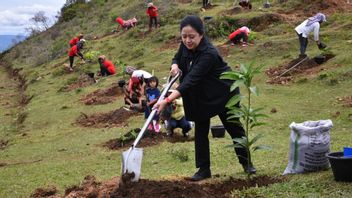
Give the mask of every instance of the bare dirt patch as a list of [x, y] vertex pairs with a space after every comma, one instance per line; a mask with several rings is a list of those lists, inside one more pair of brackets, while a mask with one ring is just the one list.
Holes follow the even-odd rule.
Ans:
[[103, 90], [100, 89], [88, 94], [82, 98], [81, 99], [80, 101], [86, 105], [94, 105], [111, 103], [116, 100], [117, 97], [124, 94], [123, 90], [118, 84], [114, 84], [111, 87]]
[[352, 10], [352, 6], [345, 1], [343, 0], [323, 0], [325, 1], [317, 0], [305, 0], [305, 3], [301, 3], [297, 5], [294, 9], [288, 12], [294, 12], [293, 10], [297, 11], [301, 10], [301, 11], [307, 15], [312, 15], [317, 13], [318, 12], [322, 12], [325, 14], [331, 14], [339, 12], [344, 11]]
[[[302, 60], [302, 58], [298, 58], [293, 60], [286, 64], [282, 65], [278, 67], [273, 67], [266, 70], [265, 72], [269, 77], [269, 81], [268, 79], [267, 83], [272, 84], [288, 84], [294, 80], [294, 76], [303, 73], [307, 74], [318, 73], [323, 68], [319, 68], [320, 64], [318, 64], [316, 59], [314, 58], [308, 58], [297, 66], [293, 67]], [[331, 54], [327, 54], [326, 53], [324, 62], [325, 62], [334, 57], [335, 55]]]
[[242, 12], [242, 8], [239, 6], [235, 6], [235, 7], [229, 10], [227, 10], [226, 9], [225, 14], [231, 15], [238, 14]]
[[128, 126], [128, 124], [124, 122], [126, 122], [131, 116], [135, 116], [139, 113], [132, 111], [128, 111], [121, 107], [120, 109], [114, 110], [107, 113], [100, 113], [89, 115], [87, 115], [83, 113], [77, 118], [76, 123], [80, 126], [86, 127], [103, 128], [119, 127], [124, 126]]
[[163, 51], [173, 49], [177, 49], [179, 46], [182, 40], [181, 37], [177, 37], [172, 39], [171, 39], [165, 42], [159, 49], [159, 51]]
[[352, 107], [352, 94], [351, 96], [347, 96], [340, 98], [339, 96], [337, 99], [339, 103], [340, 103], [345, 107]]
[[89, 77], [87, 74], [83, 74], [79, 76], [77, 80], [73, 82], [66, 85], [59, 90], [67, 92], [80, 88], [86, 87], [91, 85], [95, 83], [95, 82], [94, 78]]
[[260, 16], [251, 18], [247, 23], [249, 27], [251, 27], [254, 31], [258, 31], [259, 32], [264, 30], [268, 28], [268, 26], [274, 23], [277, 23], [283, 21], [284, 19], [281, 15], [274, 13], [269, 13]]
[[[185, 142], [194, 141], [194, 138], [188, 137], [184, 137], [181, 135], [176, 133], [171, 137], [167, 136], [167, 134], [165, 133], [160, 132], [158, 133], [146, 131], [143, 137], [137, 146], [142, 147], [148, 147], [152, 146], [157, 145], [165, 141], [171, 142], [172, 143], [181, 142]], [[140, 129], [134, 129], [124, 135], [124, 138], [120, 138], [112, 139], [103, 144], [104, 147], [106, 147], [111, 150], [118, 150], [123, 148], [127, 148], [131, 146], [136, 137], [132, 137], [135, 135], [131, 135], [131, 132], [134, 131], [136, 136], [140, 131]]]
[[86, 176], [83, 182], [78, 186], [74, 186], [66, 189], [64, 197], [66, 198], [79, 197], [99, 197], [122, 198], [126, 197], [131, 198], [145, 197], [170, 197], [177, 198], [194, 197], [211, 198], [230, 197], [232, 190], [241, 190], [253, 187], [257, 187], [268, 186], [275, 183], [279, 183], [285, 180], [281, 177], [276, 177], [262, 176], [254, 177], [250, 180], [237, 179], [230, 177], [228, 180], [212, 182], [208, 180], [200, 182], [191, 182], [185, 179], [175, 180], [160, 180], [160, 181], [144, 179], [140, 179], [139, 182], [122, 184], [119, 177], [115, 177], [105, 182], [97, 182], [94, 176]]
[[0, 138], [0, 150], [4, 150], [7, 146], [9, 141], [5, 140], [1, 140]]
[[177, 2], [182, 3], [192, 3], [192, 0], [177, 0]]
[[226, 44], [221, 44], [223, 45], [218, 45], [217, 48], [218, 49], [221, 56], [226, 57], [229, 55], [229, 49], [230, 45]]
[[30, 196], [31, 198], [35, 198], [50, 197], [54, 196], [57, 192], [57, 190], [55, 186], [49, 186], [45, 188], [39, 188], [35, 189], [35, 190]]

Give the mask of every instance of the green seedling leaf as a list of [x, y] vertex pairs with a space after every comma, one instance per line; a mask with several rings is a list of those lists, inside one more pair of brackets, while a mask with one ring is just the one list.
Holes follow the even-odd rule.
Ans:
[[271, 150], [271, 147], [266, 145], [258, 145], [260, 146], [255, 146], [253, 147], [253, 151], [260, 150]]
[[231, 97], [231, 99], [227, 102], [226, 107], [229, 107], [227, 108], [234, 106], [244, 98], [240, 95], [233, 95], [235, 96]]
[[244, 84], [244, 81], [240, 79], [240, 80], [235, 81], [231, 86], [230, 91], [232, 92], [233, 91], [238, 87], [243, 84]]
[[222, 76], [221, 74], [220, 79], [234, 80], [238, 80], [241, 79], [241, 75], [238, 73], [231, 71], [230, 72], [226, 72], [222, 73]]
[[257, 96], [259, 96], [259, 91], [256, 86], [251, 87], [249, 88], [251, 92]]

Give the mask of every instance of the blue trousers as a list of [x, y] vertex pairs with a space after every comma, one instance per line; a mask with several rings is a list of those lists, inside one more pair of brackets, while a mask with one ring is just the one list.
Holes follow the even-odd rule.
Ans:
[[174, 130], [176, 128], [180, 128], [182, 129], [182, 133], [184, 134], [188, 132], [191, 128], [191, 126], [189, 122], [187, 121], [185, 117], [181, 118], [183, 119], [177, 120], [172, 118], [168, 120], [168, 129], [170, 130]]

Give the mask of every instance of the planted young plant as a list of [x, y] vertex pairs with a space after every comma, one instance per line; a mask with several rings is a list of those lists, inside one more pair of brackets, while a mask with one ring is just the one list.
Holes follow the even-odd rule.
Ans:
[[[261, 66], [254, 68], [252, 63], [248, 66], [241, 64], [239, 71], [235, 71], [225, 72], [222, 74], [221, 79], [226, 79], [234, 81], [230, 89], [232, 93], [236, 88], [240, 87], [244, 87], [246, 95], [237, 94], [232, 97], [225, 106], [229, 109], [228, 114], [230, 114], [228, 119], [232, 122], [239, 124], [243, 126], [245, 131], [245, 136], [241, 138], [234, 138], [233, 141], [237, 143], [230, 146], [245, 148], [247, 151], [247, 157], [248, 167], [250, 166], [251, 160], [250, 151], [254, 151], [264, 149], [269, 149], [269, 147], [264, 145], [260, 145], [256, 146], [254, 145], [259, 139], [263, 137], [263, 133], [260, 133], [251, 139], [250, 139], [249, 135], [254, 127], [260, 126], [266, 124], [258, 121], [258, 118], [269, 117], [266, 115], [259, 112], [264, 108], [254, 108], [252, 104], [252, 95], [259, 96], [259, 92], [257, 87], [252, 84], [252, 80], [256, 74], [260, 73]], [[247, 175], [249, 180], [251, 175], [248, 171]], [[237, 104], [242, 101], [242, 102], [239, 108]]]

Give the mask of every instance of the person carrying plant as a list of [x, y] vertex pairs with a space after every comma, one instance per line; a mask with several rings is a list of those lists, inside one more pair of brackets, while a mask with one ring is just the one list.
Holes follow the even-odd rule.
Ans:
[[[155, 104], [160, 96], [160, 91], [158, 88], [159, 81], [157, 77], [153, 76], [148, 80], [146, 91], [146, 98], [147, 102], [145, 110], [145, 119], [147, 119], [150, 114], [154, 104]], [[149, 124], [148, 129], [149, 131], [153, 131], [153, 130], [157, 133], [161, 132], [160, 131], [159, 118], [158, 114], [153, 117], [152, 123]]]
[[115, 65], [109, 60], [107, 60], [105, 55], [101, 55], [100, 57], [99, 55], [98, 61], [100, 65], [100, 72], [101, 76], [107, 76], [112, 75], [116, 73]]
[[[174, 129], [179, 128], [181, 128], [184, 137], [188, 137], [189, 136], [189, 132], [191, 129], [192, 128], [190, 122], [186, 120], [185, 114], [184, 112], [183, 101], [181, 97], [180, 97], [176, 99], [170, 104], [169, 104], [171, 107], [171, 112], [170, 117], [166, 120], [167, 122], [167, 134], [168, 136], [172, 136], [174, 132]], [[175, 92], [174, 91], [174, 90], [170, 90], [169, 93]]]
[[248, 46], [248, 39], [250, 32], [249, 28], [245, 26], [242, 27], [236, 30], [229, 35], [229, 39], [232, 43], [232, 45], [241, 44], [243, 45], [241, 46]]
[[69, 66], [69, 70], [72, 71], [73, 71], [73, 67], [74, 59], [75, 56], [79, 56], [81, 59], [83, 63], [85, 63], [83, 55], [80, 51], [83, 49], [84, 43], [82, 40], [81, 44], [79, 41], [77, 45], [72, 46], [68, 53], [70, 65]]
[[249, 0], [240, 0], [239, 4], [242, 8], [247, 9], [252, 9], [252, 5]]
[[127, 86], [126, 85], [124, 89], [125, 97], [124, 95], [125, 104], [130, 106], [128, 108], [140, 111], [142, 108], [142, 87], [138, 78], [136, 77], [131, 77]]
[[314, 32], [314, 39], [319, 49], [323, 50], [322, 49], [326, 48], [326, 45], [320, 41], [319, 37], [320, 25], [327, 20], [325, 15], [321, 13], [317, 13], [315, 16], [311, 17], [304, 21], [299, 25], [295, 28], [296, 33], [297, 33], [300, 45], [300, 53], [299, 58], [304, 58], [308, 56], [305, 54], [308, 43], [308, 36], [310, 32]]
[[[245, 137], [245, 131], [241, 124], [233, 122], [228, 120], [229, 116], [226, 104], [233, 94], [230, 90], [233, 81], [229, 80], [220, 79], [220, 75], [226, 71], [232, 70], [222, 58], [217, 50], [206, 37], [204, 33], [204, 26], [201, 19], [198, 16], [193, 15], [184, 17], [180, 24], [180, 29], [182, 42], [172, 62], [170, 73], [174, 75], [181, 71], [180, 84], [175, 91], [163, 100], [158, 102], [153, 106], [160, 112], [169, 104], [182, 95], [186, 119], [195, 123], [195, 153], [196, 167], [198, 170], [190, 179], [194, 181], [198, 181], [211, 177], [210, 162], [210, 152], [208, 135], [210, 126], [210, 119], [215, 116], [218, 115], [225, 128], [230, 135], [232, 139]], [[256, 170], [251, 162], [247, 162], [249, 154], [245, 148], [240, 148], [234, 147], [240, 163], [243, 167], [245, 172], [252, 174], [256, 172]], [[234, 92], [239, 93], [238, 87]]]
[[147, 8], [146, 13], [149, 17], [149, 30], [150, 32], [154, 23], [156, 29], [157, 28], [159, 27], [158, 18], [157, 20], [158, 14], [158, 9], [155, 5], [154, 6], [152, 2], [151, 2], [147, 4]]
[[76, 37], [72, 38], [69, 42], [69, 43], [71, 47], [75, 45], [82, 39], [83, 39], [84, 36], [83, 33], [81, 33]]

